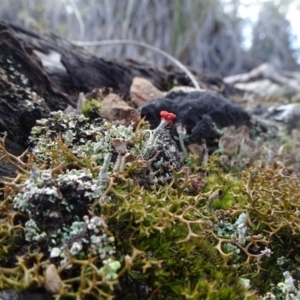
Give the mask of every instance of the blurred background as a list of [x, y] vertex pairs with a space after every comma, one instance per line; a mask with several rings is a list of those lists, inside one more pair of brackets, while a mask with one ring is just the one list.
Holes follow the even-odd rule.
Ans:
[[[300, 71], [300, 0], [274, 0], [270, 1], [240, 0], [0, 0], [0, 19], [32, 29], [39, 30], [50, 30], [69, 39], [79, 41], [96, 41], [116, 39], [129, 39], [147, 43], [160, 49], [170, 54], [194, 70], [208, 70], [226, 76], [246, 72], [265, 62], [269, 63], [280, 70]], [[111, 60], [130, 59], [150, 64], [159, 67], [170, 64], [164, 57], [149, 50], [140, 47], [129, 45], [108, 45], [89, 48], [97, 55]]]

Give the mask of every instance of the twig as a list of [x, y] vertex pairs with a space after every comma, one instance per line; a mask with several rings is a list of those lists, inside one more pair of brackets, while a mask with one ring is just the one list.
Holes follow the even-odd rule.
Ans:
[[69, 2], [71, 6], [74, 11], [75, 16], [77, 21], [78, 21], [80, 32], [80, 37], [83, 38], [85, 33], [85, 28], [83, 20], [80, 12], [77, 5], [74, 0], [68, 0], [68, 2]]
[[153, 51], [165, 57], [171, 61], [179, 68], [184, 72], [191, 81], [194, 86], [197, 90], [200, 90], [200, 87], [194, 75], [179, 61], [169, 54], [160, 49], [146, 43], [132, 40], [104, 40], [100, 41], [88, 41], [84, 42], [78, 41], [72, 41], [72, 43], [78, 46], [102, 46], [116, 44], [129, 44], [133, 45], [140, 46]]

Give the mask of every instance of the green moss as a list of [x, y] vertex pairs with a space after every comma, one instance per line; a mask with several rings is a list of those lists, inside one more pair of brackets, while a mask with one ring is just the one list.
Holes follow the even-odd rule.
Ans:
[[94, 119], [98, 117], [99, 117], [99, 112], [100, 106], [101, 106], [99, 101], [95, 99], [91, 99], [86, 101], [85, 102], [82, 108], [82, 112], [84, 116], [90, 119]]

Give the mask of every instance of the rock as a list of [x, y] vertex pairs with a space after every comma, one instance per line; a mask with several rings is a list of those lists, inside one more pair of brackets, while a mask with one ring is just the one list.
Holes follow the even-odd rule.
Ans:
[[260, 79], [262, 80], [251, 81], [253, 82], [241, 83], [236, 83], [234, 86], [235, 88], [249, 92], [251, 92], [256, 94], [262, 97], [270, 95], [275, 95], [279, 96], [283, 94], [284, 90], [283, 89], [279, 84], [275, 83], [268, 79]]
[[[167, 92], [165, 92], [161, 91], [154, 86], [149, 80], [141, 77], [135, 77], [130, 88], [130, 93], [131, 101], [134, 103], [139, 107], [146, 103], [148, 101], [153, 99], [160, 98], [164, 97], [170, 93], [175, 92], [180, 92], [180, 91], [188, 93], [191, 92], [199, 91], [199, 90], [193, 87], [187, 86], [176, 86]], [[203, 88], [201, 91], [205, 91]]]
[[47, 294], [37, 293], [28, 293], [20, 292], [12, 290], [5, 290], [0, 292], [0, 300], [50, 300], [54, 299], [49, 295]]
[[190, 93], [180, 92], [176, 92], [168, 93], [165, 98], [158, 98], [147, 102], [140, 109], [142, 117], [146, 117], [152, 128], [157, 127], [160, 121], [160, 111], [166, 110], [173, 113], [177, 116], [171, 128], [171, 134], [173, 138], [177, 136], [177, 127], [181, 125], [185, 133], [185, 140], [188, 144], [193, 143], [201, 144], [203, 138], [205, 139], [208, 145], [214, 142], [215, 139], [220, 138], [219, 129], [233, 125], [237, 127], [244, 125], [248, 125], [250, 121], [250, 116], [245, 110], [232, 101], [220, 95], [208, 91], [204, 92], [199, 91]]
[[163, 95], [165, 94], [158, 89], [148, 80], [144, 78], [140, 77], [134, 77], [132, 84], [130, 88], [130, 93], [131, 101], [137, 105], [139, 107], [143, 104], [149, 100], [165, 96]]
[[281, 105], [281, 104], [274, 105], [269, 108], [269, 112], [266, 116], [267, 119], [273, 120], [277, 122], [281, 122], [285, 124], [288, 132], [291, 133], [293, 129], [295, 129], [299, 128], [300, 122], [300, 103], [288, 103], [290, 104], [285, 104]]
[[291, 122], [294, 118], [295, 118], [299, 119], [300, 115], [300, 103], [288, 103], [290, 104], [286, 104], [280, 105], [282, 104], [273, 105], [273, 106], [269, 108], [269, 111], [268, 118], [274, 119], [276, 121], [287, 123]]
[[109, 121], [117, 121], [117, 123], [127, 126], [128, 126], [133, 123], [137, 124], [140, 120], [140, 115], [137, 110], [131, 107], [117, 95], [115, 94], [110, 94], [101, 102], [100, 115], [100, 116], [108, 120]]
[[48, 293], [49, 292], [51, 294], [55, 294], [59, 293], [60, 289], [61, 289], [63, 284], [61, 279], [54, 264], [50, 264], [46, 269], [45, 276], [45, 287]]
[[173, 87], [170, 91], [169, 89], [168, 93], [165, 93], [166, 97], [169, 93], [176, 92], [180, 92], [180, 91], [188, 93], [191, 92], [201, 91], [204, 92], [205, 90], [206, 89], [202, 89], [200, 90], [193, 87], [187, 86], [177, 86]]
[[260, 96], [277, 95], [279, 96], [283, 94], [288, 90], [291, 92], [298, 93], [300, 92], [300, 78], [298, 72], [292, 72], [277, 70], [271, 65], [267, 63], [264, 63], [259, 66], [248, 73], [235, 75], [224, 78], [224, 82], [228, 84], [234, 85], [234, 87], [240, 89], [260, 95]]

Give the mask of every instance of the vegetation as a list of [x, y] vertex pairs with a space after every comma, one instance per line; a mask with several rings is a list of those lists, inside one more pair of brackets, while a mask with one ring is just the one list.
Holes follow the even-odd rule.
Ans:
[[[1, 191], [0, 288], [4, 289], [33, 290], [38, 287], [43, 287], [58, 299], [212, 299], [270, 299], [269, 295], [282, 299], [291, 294], [299, 298], [298, 289], [288, 283], [298, 279], [298, 259], [297, 250], [300, 242], [299, 191], [300, 178], [282, 163], [276, 161], [266, 164], [258, 161], [231, 167], [225, 173], [220, 158], [226, 154], [211, 155], [208, 164], [201, 164], [201, 158], [191, 154], [184, 166], [180, 166], [172, 142], [164, 132], [152, 132], [143, 120], [135, 129], [105, 122], [100, 119], [90, 120], [83, 116], [56, 112], [48, 119], [41, 119], [32, 131], [30, 139], [35, 145], [32, 153], [26, 152], [17, 158], [5, 150], [5, 136], [0, 143], [1, 160], [6, 160], [18, 170], [15, 178], [3, 178]], [[149, 135], [158, 137], [152, 141], [152, 150], [149, 150]], [[142, 155], [147, 151], [147, 159]]]

